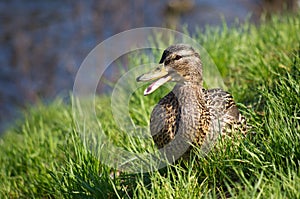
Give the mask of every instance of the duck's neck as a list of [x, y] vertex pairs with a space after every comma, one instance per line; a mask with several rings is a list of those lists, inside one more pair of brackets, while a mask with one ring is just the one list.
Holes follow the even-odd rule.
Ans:
[[203, 101], [203, 94], [202, 90], [203, 90], [202, 86], [198, 85], [190, 84], [176, 84], [172, 92], [174, 93], [180, 105], [186, 107], [185, 104], [188, 105], [192, 106], [194, 103]]
[[175, 134], [175, 139], [169, 144], [167, 146], [165, 150], [166, 154], [171, 156], [172, 158], [172, 154], [176, 159], [177, 155], [179, 157], [185, 153], [189, 148], [191, 143], [198, 143], [198, 140], [202, 138], [199, 137], [199, 128], [201, 128], [202, 124], [203, 114], [206, 108], [203, 97], [202, 91], [202, 87], [195, 85], [181, 84], [177, 84], [172, 91], [177, 99], [178, 103], [178, 110], [179, 116], [177, 117], [176, 126], [177, 126]]
[[[175, 95], [178, 101], [179, 105], [180, 118], [179, 125], [187, 126], [192, 127], [189, 129], [197, 129], [198, 122], [202, 119], [203, 115], [203, 113], [208, 110], [207, 109], [202, 89], [202, 87], [197, 85], [187, 85], [189, 84], [181, 85], [179, 84], [174, 87], [173, 92]], [[180, 129], [178, 132], [179, 133]], [[183, 133], [185, 132], [180, 132]]]

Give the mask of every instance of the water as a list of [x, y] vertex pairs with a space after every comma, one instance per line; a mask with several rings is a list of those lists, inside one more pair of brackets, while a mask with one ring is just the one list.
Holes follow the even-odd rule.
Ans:
[[50, 100], [59, 95], [63, 97], [67, 96], [72, 88], [76, 72], [87, 53], [103, 40], [115, 34], [128, 29], [147, 26], [172, 27], [183, 23], [188, 24], [189, 31], [193, 32], [196, 26], [203, 27], [207, 24], [217, 25], [221, 23], [220, 14], [231, 24], [237, 17], [240, 21], [244, 21], [248, 13], [252, 13], [251, 20], [255, 22], [263, 9], [270, 6], [262, 0], [229, 0], [225, 1], [213, 0], [184, 0], [189, 4], [182, 4], [180, 0], [160, 0], [144, 1], [131, 0], [127, 1], [119, 0], [89, 0], [85, 1], [31, 0], [24, 1], [20, 0], [1, 0], [0, 5], [0, 108], [0, 132], [19, 115], [18, 112], [28, 104], [33, 104], [40, 99]]

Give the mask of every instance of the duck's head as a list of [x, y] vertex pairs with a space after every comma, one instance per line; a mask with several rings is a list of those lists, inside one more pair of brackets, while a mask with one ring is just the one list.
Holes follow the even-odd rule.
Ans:
[[181, 84], [185, 84], [198, 85], [202, 86], [202, 66], [199, 54], [194, 50], [191, 46], [183, 44], [177, 44], [169, 47], [164, 51], [158, 66], [153, 70], [149, 72], [138, 77], [137, 81], [147, 82], [154, 81], [144, 92], [144, 95], [147, 95], [153, 92], [165, 83], [169, 81], [176, 82]]

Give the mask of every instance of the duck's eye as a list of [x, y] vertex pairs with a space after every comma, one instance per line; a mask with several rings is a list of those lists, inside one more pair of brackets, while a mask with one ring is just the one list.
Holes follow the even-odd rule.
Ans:
[[182, 58], [182, 56], [178, 55], [176, 55], [174, 59], [174, 60], [178, 60]]
[[164, 64], [167, 65], [172, 61], [170, 59], [166, 59], [168, 60], [165, 60]]

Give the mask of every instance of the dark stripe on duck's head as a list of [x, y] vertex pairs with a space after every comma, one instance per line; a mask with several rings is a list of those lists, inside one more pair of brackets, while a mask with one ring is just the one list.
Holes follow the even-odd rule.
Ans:
[[189, 51], [193, 53], [195, 53], [195, 51], [191, 46], [184, 44], [174, 44], [176, 45], [172, 45], [168, 47], [168, 48], [164, 50], [163, 54], [159, 62], [159, 63], [163, 63], [170, 54], [171, 56], [171, 54], [185, 50], [185, 51]]

